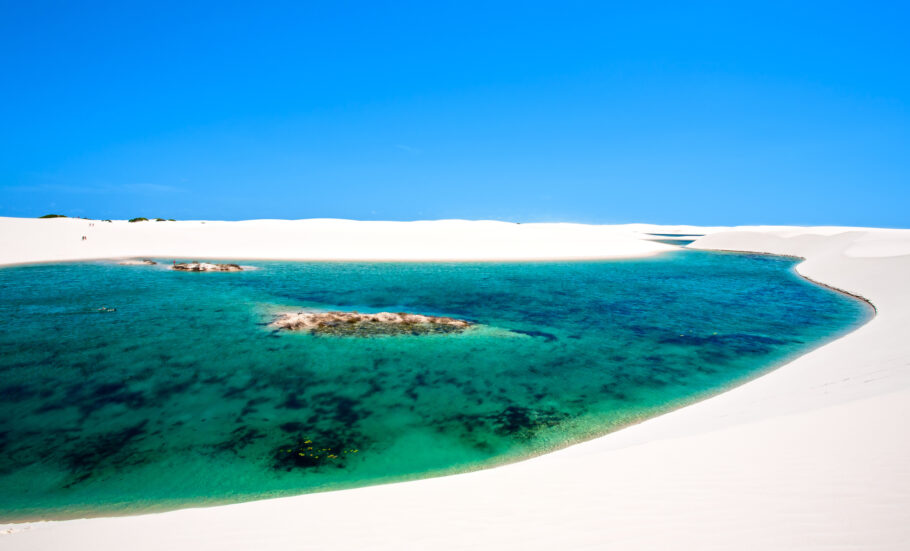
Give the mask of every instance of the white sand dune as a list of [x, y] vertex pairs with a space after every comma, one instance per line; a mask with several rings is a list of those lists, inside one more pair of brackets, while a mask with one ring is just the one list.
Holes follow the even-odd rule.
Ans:
[[411, 222], [369, 222], [333, 219], [285, 220], [146, 222], [131, 223], [124, 221], [103, 222], [69, 218], [43, 219], [0, 218], [0, 264], [145, 256], [212, 259], [355, 260], [519, 260], [632, 257], [658, 253], [670, 249], [667, 245], [640, 240], [633, 226], [596, 226], [577, 224], [521, 224], [493, 221], [446, 220]]
[[[910, 274], [910, 231], [845, 228], [702, 228], [641, 225], [581, 228], [575, 225], [536, 225], [532, 232], [540, 250], [551, 254], [571, 250], [571, 257], [607, 257], [614, 244], [626, 255], [636, 250], [634, 232], [711, 233], [694, 244], [697, 248], [757, 251], [806, 257], [798, 272], [817, 281], [866, 297], [879, 309], [876, 317], [857, 331], [813, 351], [771, 373], [718, 396], [594, 440], [527, 461], [473, 473], [391, 485], [149, 515], [1, 526], [0, 549], [46, 549], [141, 550], [150, 549], [421, 549], [910, 549]], [[35, 237], [37, 222], [0, 219], [4, 263], [79, 257], [72, 243], [58, 247], [49, 236]], [[93, 250], [86, 256], [176, 255], [166, 247], [181, 246], [179, 226], [166, 245], [145, 234], [134, 250], [116, 231], [139, 232], [121, 224], [106, 230], [117, 247]], [[458, 222], [463, 228], [478, 223], [477, 233], [465, 228], [473, 247], [486, 232], [497, 247], [482, 247], [485, 255], [501, 249], [532, 253], [529, 242], [508, 246], [515, 235], [493, 222]], [[246, 230], [248, 242], [292, 233], [289, 227], [275, 221], [274, 235], [256, 223], [235, 223]], [[395, 234], [415, 245], [424, 239], [405, 235], [455, 221], [396, 226]], [[439, 251], [471, 252], [455, 235], [448, 247], [421, 245], [420, 254], [445, 258]], [[188, 256], [242, 257], [252, 249], [249, 243], [233, 251], [229, 244], [208, 254], [198, 248]], [[312, 222], [314, 233], [328, 239], [338, 221]], [[11, 228], [26, 232], [15, 238], [26, 243], [9, 252], [6, 239]], [[563, 243], [568, 231], [589, 238], [581, 244]], [[336, 258], [353, 258], [364, 249], [335, 250]], [[661, 251], [644, 242], [638, 254]], [[186, 240], [197, 239], [187, 225]]]

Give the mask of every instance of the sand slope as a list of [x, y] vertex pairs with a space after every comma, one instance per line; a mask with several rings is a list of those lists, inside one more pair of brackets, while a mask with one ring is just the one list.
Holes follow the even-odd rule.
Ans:
[[[695, 242], [696, 247], [760, 251], [803, 256], [809, 259], [797, 268], [806, 276], [867, 297], [878, 307], [878, 316], [860, 329], [732, 391], [598, 439], [525, 462], [468, 474], [393, 485], [135, 517], [0, 526], [17, 532], [0, 538], [0, 548], [9, 549], [314, 549], [908, 549], [910, 531], [910, 397], [910, 231], [833, 228], [744, 228], [714, 233]], [[677, 228], [636, 225], [622, 229], [674, 233]]]

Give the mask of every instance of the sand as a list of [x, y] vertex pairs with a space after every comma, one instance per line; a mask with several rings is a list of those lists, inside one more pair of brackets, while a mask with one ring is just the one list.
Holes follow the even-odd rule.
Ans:
[[0, 265], [58, 260], [79, 260], [129, 257], [191, 259], [358, 260], [525, 260], [637, 257], [669, 250], [669, 246], [641, 240], [632, 226], [594, 226], [578, 224], [519, 224], [495, 221], [446, 220], [413, 222], [369, 222], [331, 219], [289, 220], [142, 222], [131, 223], [124, 221], [106, 222], [64, 218], [46, 219], [0, 218]]
[[[500, 223], [448, 221], [397, 226], [390, 230], [413, 246], [407, 257], [471, 252], [453, 236], [448, 246], [421, 246], [424, 236], [408, 238], [408, 228], [423, 235], [430, 228], [462, 227], [474, 246], [479, 235], [489, 232], [496, 246], [482, 246], [483, 255], [506, 249], [530, 253], [530, 241], [508, 247], [509, 240], [535, 237], [541, 250], [553, 254], [570, 249], [575, 258], [608, 257], [613, 244], [624, 254], [653, 254], [652, 243], [631, 244], [645, 233], [710, 233], [692, 245], [698, 248], [765, 252], [806, 257], [797, 270], [809, 278], [865, 297], [878, 308], [876, 317], [858, 330], [813, 351], [764, 376], [712, 398], [594, 440], [526, 461], [468, 474], [343, 491], [131, 517], [0, 525], [0, 548], [11, 549], [291, 549], [908, 549], [910, 532], [910, 384], [910, 231], [845, 228], [709, 228], [637, 225], [615, 227], [535, 226], [529, 235], [500, 229]], [[53, 243], [69, 230], [42, 231], [35, 222], [0, 219], [3, 263], [76, 258], [79, 241], [61, 247]], [[369, 227], [335, 221], [235, 223], [250, 234], [246, 239], [276, 239], [304, 229], [337, 244], [351, 237], [326, 237], [336, 228]], [[188, 246], [143, 234], [134, 250], [128, 238], [115, 236], [117, 224], [108, 230], [118, 256], [165, 256], [167, 246]], [[11, 252], [6, 245], [10, 228], [25, 232], [16, 238], [27, 243]], [[242, 257], [248, 248], [212, 251], [217, 258]], [[568, 231], [591, 238], [580, 245], [561, 243]], [[337, 258], [353, 258], [354, 250], [337, 250]], [[99, 257], [115, 249], [91, 251]], [[225, 229], [223, 236], [244, 231]]]

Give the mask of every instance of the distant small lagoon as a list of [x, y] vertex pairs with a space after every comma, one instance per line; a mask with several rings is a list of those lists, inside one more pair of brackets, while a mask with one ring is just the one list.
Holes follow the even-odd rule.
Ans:
[[[575, 262], [477, 263], [242, 262], [258, 269], [234, 273], [180, 273], [157, 266], [121, 266], [111, 262], [30, 265], [0, 269], [0, 310], [5, 324], [0, 336], [0, 520], [7, 521], [139, 513], [352, 487], [461, 472], [522, 459], [613, 431], [729, 388], [862, 324], [872, 315], [866, 303], [810, 283], [793, 272], [794, 259], [772, 256], [681, 250], [641, 259]], [[266, 326], [277, 313], [301, 309], [409, 312], [466, 319], [478, 324], [463, 333], [362, 338], [280, 333]]]
[[679, 238], [668, 238], [664, 239], [650, 239], [650, 241], [671, 245], [681, 246], [680, 247], [688, 245], [694, 242], [696, 240], [693, 238], [689, 239]]

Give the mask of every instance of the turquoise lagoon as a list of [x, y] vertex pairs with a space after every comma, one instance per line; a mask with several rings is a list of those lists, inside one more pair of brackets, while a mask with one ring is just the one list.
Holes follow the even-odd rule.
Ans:
[[[681, 251], [644, 259], [588, 262], [506, 263], [355, 263], [245, 262], [258, 269], [237, 273], [179, 273], [156, 266], [120, 266], [112, 262], [33, 265], [0, 269], [0, 521], [135, 513], [351, 487], [453, 473], [514, 461], [600, 435], [724, 390], [858, 326], [872, 315], [867, 304], [805, 281], [793, 272], [794, 259], [759, 255]], [[462, 334], [357, 338], [277, 333], [266, 326], [277, 312], [302, 308], [410, 312], [467, 318], [479, 325]]]

